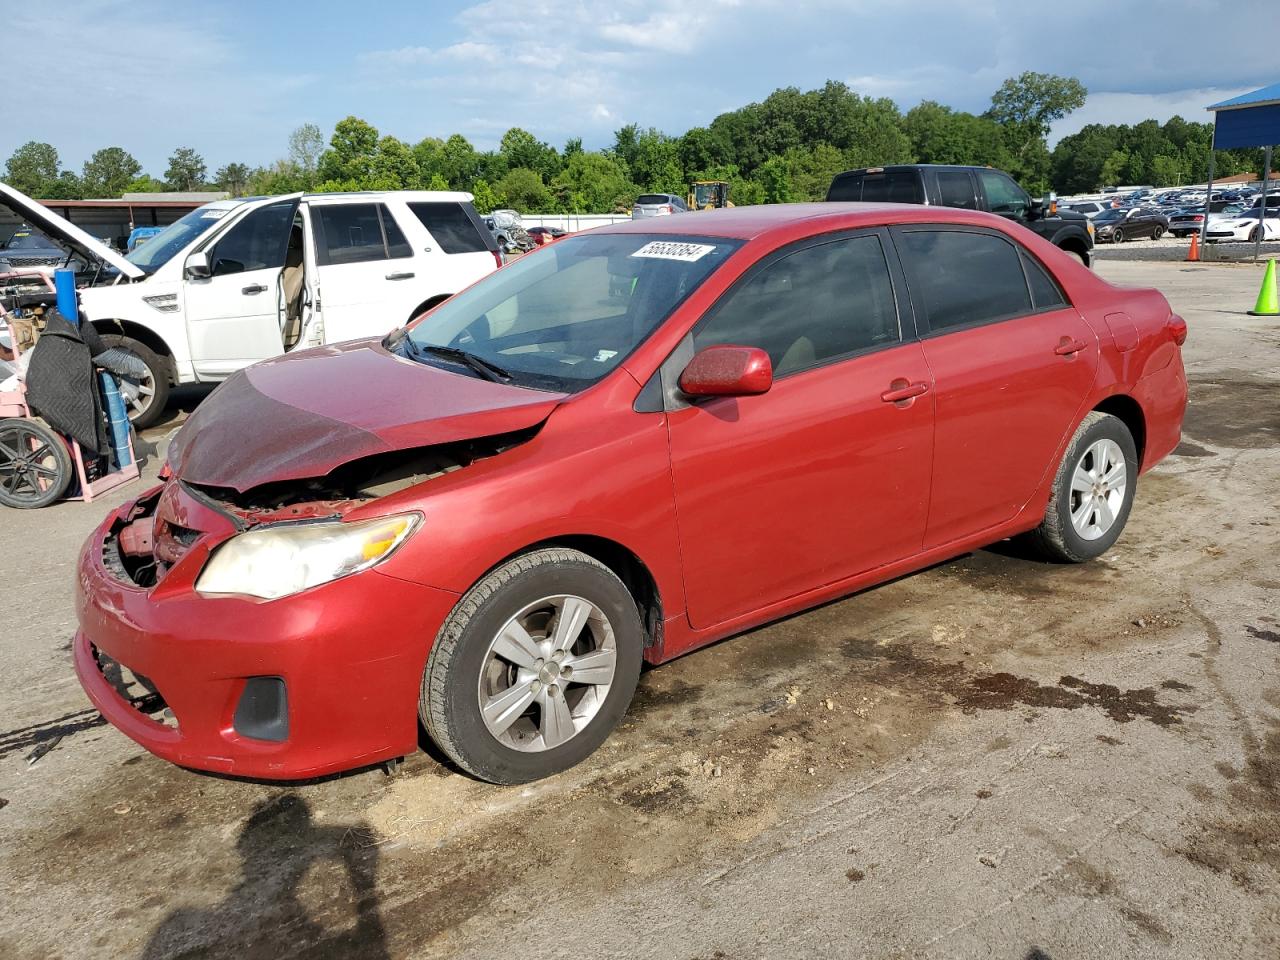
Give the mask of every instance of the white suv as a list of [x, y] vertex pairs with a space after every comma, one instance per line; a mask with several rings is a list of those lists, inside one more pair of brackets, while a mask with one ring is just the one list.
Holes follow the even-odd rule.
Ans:
[[163, 410], [171, 384], [220, 381], [239, 368], [293, 349], [381, 334], [403, 324], [502, 265], [501, 255], [466, 193], [414, 191], [297, 195], [214, 202], [193, 211], [124, 257], [19, 193], [0, 183], [0, 200], [81, 255], [100, 261], [115, 273], [108, 282], [80, 290], [82, 310], [105, 338], [141, 357], [151, 373], [131, 395], [130, 418], [140, 428], [155, 422]]

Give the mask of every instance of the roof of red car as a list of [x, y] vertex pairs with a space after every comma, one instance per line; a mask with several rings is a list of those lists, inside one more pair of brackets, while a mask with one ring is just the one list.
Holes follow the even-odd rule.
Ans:
[[893, 203], [816, 202], [806, 203], [744, 206], [637, 220], [595, 228], [608, 233], [646, 233], [650, 234], [718, 236], [739, 239], [750, 239], [779, 228], [805, 221], [831, 220], [843, 225], [853, 226], [903, 222], [942, 222], [977, 223], [1001, 219], [989, 214], [943, 207]]

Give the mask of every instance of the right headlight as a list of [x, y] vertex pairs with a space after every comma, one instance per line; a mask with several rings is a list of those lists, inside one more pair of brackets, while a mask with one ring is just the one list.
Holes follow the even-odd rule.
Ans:
[[243, 532], [216, 548], [197, 580], [195, 590], [204, 595], [240, 594], [274, 600], [364, 570], [385, 561], [419, 526], [421, 515], [409, 513], [371, 520], [351, 522], [330, 521], [289, 523]]

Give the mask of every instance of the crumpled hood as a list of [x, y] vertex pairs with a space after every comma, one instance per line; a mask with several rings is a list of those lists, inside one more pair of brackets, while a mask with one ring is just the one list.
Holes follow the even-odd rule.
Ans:
[[260, 363], [235, 373], [204, 400], [175, 437], [169, 453], [169, 466], [179, 478], [195, 484], [245, 491], [270, 482], [322, 477], [341, 465], [367, 456], [501, 434], [533, 427], [544, 420], [566, 395], [489, 382], [401, 358], [388, 352], [377, 339], [322, 347]]

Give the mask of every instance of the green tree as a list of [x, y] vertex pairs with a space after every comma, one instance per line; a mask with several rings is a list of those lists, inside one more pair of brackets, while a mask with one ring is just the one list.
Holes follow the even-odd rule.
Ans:
[[570, 156], [583, 152], [583, 142], [581, 137], [571, 137], [566, 142], [562, 152], [563, 159], [567, 161]]
[[571, 157], [553, 183], [553, 188], [561, 188], [571, 212], [590, 213], [621, 212], [629, 208], [640, 191], [628, 178], [625, 168], [617, 159], [594, 152], [584, 152]]
[[628, 141], [625, 151], [619, 151], [615, 142], [615, 151], [626, 163], [631, 179], [645, 191], [683, 195], [688, 187], [680, 157], [679, 141], [671, 138], [653, 128], [638, 132], [633, 126], [619, 131], [615, 137], [625, 136]]
[[1027, 71], [1015, 78], [1008, 78], [995, 93], [986, 116], [1002, 125], [1011, 155], [1009, 170], [1030, 192], [1048, 184], [1051, 172], [1051, 161], [1045, 140], [1052, 123], [1082, 106], [1087, 98], [1087, 91], [1080, 81], [1073, 78]]
[[66, 200], [83, 199], [85, 195], [84, 187], [80, 178], [73, 171], [63, 170], [56, 179], [46, 182], [43, 191], [43, 199], [62, 199]]
[[217, 185], [235, 197], [243, 196], [250, 177], [250, 171], [246, 164], [240, 163], [229, 163], [220, 168], [215, 174], [214, 181]]
[[377, 129], [365, 121], [353, 116], [348, 116], [336, 124], [334, 132], [330, 139], [330, 147], [321, 154], [317, 163], [317, 177], [323, 181], [362, 183], [367, 182], [372, 176], [374, 157], [378, 147], [379, 137]]
[[495, 192], [486, 180], [480, 179], [475, 182], [472, 190], [474, 207], [480, 214], [488, 214], [494, 210], [506, 207], [506, 198]]
[[1112, 152], [1104, 163], [1100, 171], [1101, 185], [1106, 186], [1114, 186], [1122, 184], [1126, 181], [1130, 160], [1130, 154], [1125, 150], [1119, 149]]
[[142, 174], [133, 180], [125, 186], [123, 193], [153, 193], [162, 192], [167, 188], [164, 182], [157, 180], [146, 174]]
[[250, 195], [275, 195], [292, 193], [311, 189], [315, 186], [313, 173], [309, 179], [298, 165], [288, 159], [279, 159], [269, 166], [257, 168], [250, 172], [245, 187], [246, 192]]
[[952, 109], [932, 101], [925, 101], [910, 110], [903, 119], [903, 129], [909, 138], [912, 152], [918, 162], [943, 164], [988, 165], [1003, 169], [1009, 165], [1010, 159], [1001, 126], [991, 119]]
[[388, 135], [379, 139], [370, 167], [370, 172], [366, 181], [360, 181], [370, 189], [390, 190], [413, 189], [420, 187], [422, 183], [421, 173], [412, 150], [406, 143]]
[[113, 146], [96, 151], [84, 165], [81, 179], [84, 191], [90, 196], [105, 198], [119, 198], [131, 182], [141, 174], [141, 166], [136, 159], [121, 147]]
[[458, 134], [453, 134], [440, 145], [437, 165], [431, 172], [439, 172], [454, 189], [466, 189], [480, 176], [481, 160], [480, 156], [470, 142], [464, 137]]
[[207, 170], [205, 161], [193, 148], [177, 148], [169, 159], [165, 178], [171, 190], [180, 191], [191, 191], [203, 186]]
[[301, 179], [305, 182], [313, 181], [316, 175], [319, 159], [324, 149], [323, 135], [319, 127], [312, 123], [306, 123], [292, 130], [288, 143], [288, 160], [296, 168]]
[[57, 150], [48, 143], [30, 141], [15, 150], [6, 163], [5, 181], [14, 188], [32, 197], [43, 197], [47, 188], [58, 179], [60, 163]]
[[548, 212], [547, 208], [551, 199], [551, 195], [537, 172], [531, 169], [518, 167], [510, 170], [496, 185], [496, 190], [505, 197], [510, 205], [515, 209], [525, 213]]
[[524, 168], [537, 172], [542, 178], [551, 178], [560, 170], [560, 155], [547, 144], [538, 140], [529, 132], [518, 127], [509, 129], [501, 138], [499, 151], [507, 169]]

